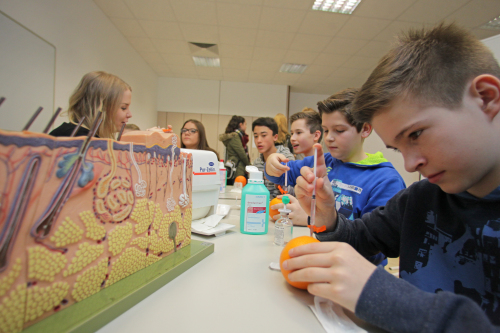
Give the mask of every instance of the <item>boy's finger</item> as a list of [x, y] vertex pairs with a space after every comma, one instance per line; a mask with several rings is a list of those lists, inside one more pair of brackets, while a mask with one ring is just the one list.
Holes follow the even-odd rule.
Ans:
[[334, 251], [338, 248], [338, 242], [322, 242], [318, 243], [314, 242], [316, 243], [312, 243], [300, 246], [294, 248], [289, 251], [289, 255], [293, 258], [308, 255], [322, 253], [328, 253]]
[[331, 272], [327, 268], [319, 267], [310, 267], [302, 269], [293, 271], [294, 272], [289, 273], [288, 278], [292, 281], [300, 282], [321, 283], [330, 283], [332, 278], [331, 277]]
[[300, 169], [300, 173], [303, 178], [308, 182], [312, 184], [312, 183], [314, 180], [314, 174], [313, 169], [306, 166], [304, 166]]
[[279, 203], [274, 205], [273, 206], [272, 204], [271, 209], [276, 210], [283, 208], [284, 204], [283, 203]]
[[313, 145], [313, 148], [317, 148], [317, 177], [323, 177], [328, 174], [326, 172], [326, 167], [323, 150], [321, 144], [317, 143]]
[[[312, 182], [308, 182], [305, 178], [306, 177], [301, 176], [296, 179], [295, 193], [297, 194], [298, 193], [297, 191], [303, 195], [306, 195], [311, 196], [314, 187]], [[297, 197], [299, 197], [298, 194]]]
[[275, 220], [275, 221], [279, 219], [281, 216], [281, 214], [277, 214], [273, 216], [273, 220]]

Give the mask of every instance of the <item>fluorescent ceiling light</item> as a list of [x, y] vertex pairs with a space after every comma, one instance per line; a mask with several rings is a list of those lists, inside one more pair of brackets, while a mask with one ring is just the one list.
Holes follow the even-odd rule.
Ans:
[[220, 58], [210, 57], [206, 57], [194, 56], [192, 57], [196, 66], [215, 67], [220, 67]]
[[317, 10], [337, 13], [346, 14], [351, 14], [361, 1], [362, 0], [315, 0], [312, 9]]
[[495, 29], [500, 29], [500, 17], [497, 17], [490, 21], [486, 24], [480, 27], [480, 28]]
[[288, 73], [301, 74], [303, 73], [307, 66], [308, 65], [300, 64], [294, 64], [286, 63], [282, 65], [279, 71], [280, 72]]

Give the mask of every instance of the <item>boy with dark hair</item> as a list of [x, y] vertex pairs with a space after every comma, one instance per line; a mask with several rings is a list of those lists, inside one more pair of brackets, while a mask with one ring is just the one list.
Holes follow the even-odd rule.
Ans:
[[323, 130], [321, 124], [321, 117], [319, 113], [309, 108], [304, 108], [302, 111], [294, 114], [290, 117], [291, 129], [291, 136], [290, 140], [296, 160], [301, 160], [306, 156], [312, 156], [314, 152], [313, 147], [314, 143], [320, 143], [323, 135]]
[[[349, 219], [357, 218], [381, 205], [385, 205], [388, 200], [405, 187], [403, 179], [391, 164], [383, 156], [381, 152], [370, 154], [364, 152], [363, 145], [365, 139], [370, 135], [372, 128], [369, 123], [355, 122], [352, 117], [352, 103], [359, 90], [355, 88], [349, 88], [330, 96], [327, 100], [318, 102], [318, 109], [322, 118], [322, 125], [325, 136], [325, 143], [329, 151], [324, 157], [326, 164], [329, 181], [336, 195], [336, 208], [344, 214]], [[288, 170], [288, 184], [294, 186], [303, 166], [313, 167], [313, 156], [306, 157], [301, 161], [288, 162], [288, 167], [281, 163], [287, 161], [284, 155], [272, 154], [266, 164], [266, 176], [271, 181], [277, 184], [283, 185], [285, 181], [284, 171]], [[376, 258], [372, 258], [373, 262], [378, 264], [386, 258], [381, 253]], [[292, 220], [295, 225], [304, 225], [308, 222], [301, 216], [301, 220]]]
[[[361, 319], [392, 332], [498, 332], [500, 323], [500, 119], [500, 68], [492, 53], [483, 44], [467, 31], [454, 25], [441, 25], [429, 30], [412, 31], [401, 38], [398, 45], [383, 57], [362, 88], [354, 104], [354, 117], [359, 121], [370, 121], [386, 145], [403, 153], [407, 172], [417, 171], [428, 178], [400, 192], [383, 207], [350, 222], [335, 210], [333, 192], [327, 183], [325, 159], [318, 158], [318, 179], [316, 185], [316, 226], [326, 226], [326, 231], [317, 234], [317, 239], [334, 241], [299, 247], [290, 251], [291, 259], [283, 263], [284, 268], [295, 271], [288, 276], [291, 281], [310, 281], [309, 292], [332, 300], [355, 313]], [[392, 257], [400, 257], [400, 280], [365, 260], [361, 255], [368, 256], [381, 251]], [[296, 194], [303, 208], [309, 211], [314, 176], [310, 168], [303, 168], [296, 187]]]
[[[288, 148], [281, 145], [274, 145], [278, 138], [278, 126], [274, 119], [269, 117], [262, 117], [255, 120], [252, 124], [252, 128], [255, 144], [259, 152], [259, 156], [253, 163], [260, 171], [264, 172], [264, 166], [268, 156], [274, 153], [279, 153], [291, 160], [295, 158]], [[270, 181], [265, 178], [264, 183], [266, 187], [270, 192], [271, 199], [276, 197], [279, 193], [279, 190]]]

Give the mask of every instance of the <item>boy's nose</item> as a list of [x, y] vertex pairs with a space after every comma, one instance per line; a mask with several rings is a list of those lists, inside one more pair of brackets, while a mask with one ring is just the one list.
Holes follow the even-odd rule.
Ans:
[[410, 172], [420, 171], [422, 167], [426, 165], [426, 159], [418, 152], [407, 152], [403, 154], [405, 169], [406, 171], [412, 173]]

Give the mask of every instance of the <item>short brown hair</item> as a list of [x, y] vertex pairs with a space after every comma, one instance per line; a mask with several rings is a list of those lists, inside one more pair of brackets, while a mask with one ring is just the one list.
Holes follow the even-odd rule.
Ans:
[[453, 23], [449, 24], [442, 23], [431, 29], [410, 30], [407, 34], [400, 36], [397, 45], [384, 56], [363, 86], [354, 103], [355, 119], [360, 122], [370, 122], [376, 112], [386, 109], [398, 98], [410, 98], [423, 106], [439, 106], [453, 109], [461, 105], [464, 91], [466, 84], [475, 77], [482, 74], [490, 74], [500, 78], [500, 68], [491, 51], [471, 34], [466, 30]]
[[322, 139], [323, 134], [322, 121], [320, 114], [314, 110], [310, 108], [304, 108], [302, 111], [294, 114], [290, 117], [290, 124], [300, 119], [304, 119], [306, 124], [309, 128], [311, 134], [312, 134], [319, 130], [321, 134], [318, 141], [320, 144]]
[[359, 88], [347, 88], [337, 93], [332, 95], [324, 101], [319, 101], [317, 104], [319, 112], [322, 118], [323, 113], [329, 114], [335, 112], [339, 112], [344, 115], [350, 125], [355, 127], [358, 133], [360, 132], [363, 127], [364, 122], [360, 122], [355, 120], [353, 116], [352, 109], [352, 103], [359, 92]]

